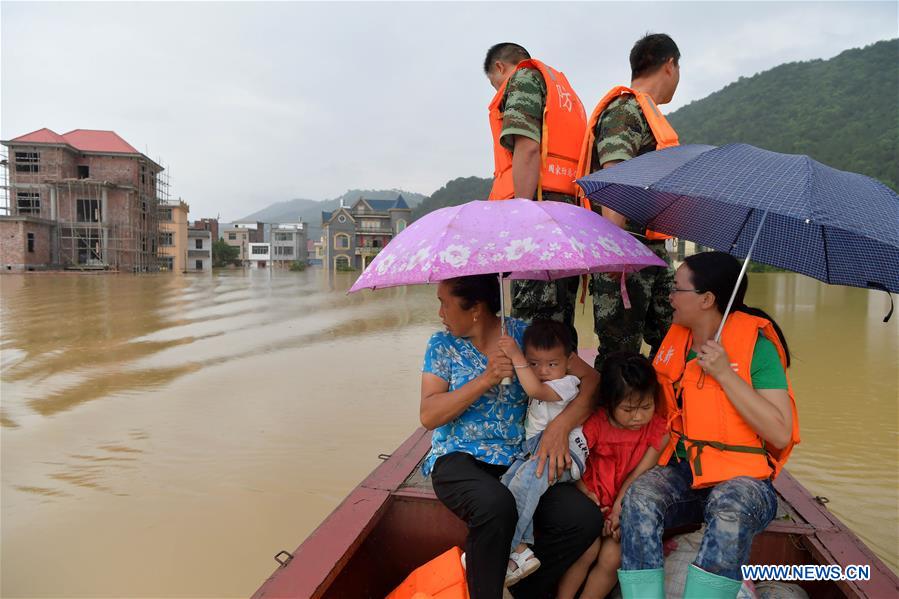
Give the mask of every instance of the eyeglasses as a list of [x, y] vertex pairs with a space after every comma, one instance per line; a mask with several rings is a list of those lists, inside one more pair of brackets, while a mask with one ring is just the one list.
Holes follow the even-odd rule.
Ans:
[[705, 292], [695, 289], [688, 289], [672, 288], [670, 292], [670, 293], [687, 292], [691, 292], [699, 294], [703, 293]]

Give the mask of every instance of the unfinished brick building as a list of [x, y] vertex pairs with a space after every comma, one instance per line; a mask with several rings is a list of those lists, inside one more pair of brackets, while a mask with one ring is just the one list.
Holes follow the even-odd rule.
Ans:
[[114, 132], [78, 129], [62, 135], [45, 128], [1, 143], [8, 148], [7, 180], [4, 186], [8, 196], [7, 214], [0, 215], [0, 267], [4, 270], [31, 270], [42, 268], [110, 269], [129, 272], [157, 271], [158, 204], [167, 194], [160, 176], [163, 168], [133, 147]]

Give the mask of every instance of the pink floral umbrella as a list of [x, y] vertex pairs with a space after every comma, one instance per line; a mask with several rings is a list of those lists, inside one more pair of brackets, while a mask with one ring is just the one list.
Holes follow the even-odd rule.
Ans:
[[[580, 207], [558, 202], [517, 199], [494, 202], [476, 201], [435, 211], [417, 220], [400, 233], [377, 255], [350, 289], [350, 293], [367, 288], [374, 289], [403, 285], [429, 283], [462, 276], [498, 273], [500, 284], [501, 330], [505, 331], [503, 272], [516, 279], [548, 280], [596, 272], [633, 272], [648, 266], [666, 266], [665, 262], [632, 236], [601, 216]], [[630, 308], [623, 275], [620, 289], [625, 307]], [[503, 379], [502, 385], [509, 385], [512, 379]]]
[[558, 202], [517, 199], [495, 202], [475, 201], [434, 211], [414, 222], [401, 232], [374, 258], [349, 291], [436, 282], [454, 277], [496, 273], [510, 273], [508, 278], [519, 279], [549, 280], [596, 272], [633, 272], [648, 266], [665, 266], [665, 262], [632, 236], [601, 216], [580, 207]]

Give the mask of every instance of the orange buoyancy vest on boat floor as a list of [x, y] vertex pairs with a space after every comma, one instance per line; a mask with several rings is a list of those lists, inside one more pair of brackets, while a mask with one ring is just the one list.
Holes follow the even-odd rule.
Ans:
[[[669, 443], [660, 456], [659, 465], [667, 464], [679, 440], [683, 439], [693, 475], [693, 488], [708, 487], [741, 475], [762, 479], [776, 478], [799, 438], [798, 416], [791, 384], [787, 378], [792, 417], [791, 440], [785, 448], [778, 450], [765, 444], [763, 440], [745, 421], [727, 397], [722, 388], [712, 376], [705, 374], [695, 358], [687, 362], [686, 358], [692, 348], [692, 334], [689, 328], [672, 324], [653, 361], [664, 398], [664, 406], [671, 436]], [[759, 332], [774, 344], [786, 372], [786, 353], [770, 320], [734, 311], [728, 318], [721, 337], [721, 342], [737, 375], [751, 385], [751, 364]]]
[[[581, 178], [591, 173], [592, 152], [595, 140], [594, 130], [602, 114], [610, 103], [622, 95], [629, 94], [635, 97], [656, 141], [656, 150], [662, 149], [679, 145], [678, 135], [649, 95], [625, 86], [617, 86], [609, 91], [598, 103], [587, 123], [586, 133], [583, 140], [579, 155], [576, 178]], [[667, 239], [671, 236], [655, 232], [647, 229], [645, 233], [646, 238], [650, 240], [658, 240]], [[578, 189], [578, 194], [584, 207], [591, 210], [589, 202], [583, 194], [582, 190]]]
[[462, 551], [458, 546], [452, 548], [416, 569], [398, 586], [385, 599], [469, 599], [469, 595], [466, 580], [466, 574], [461, 562]]
[[[580, 99], [571, 87], [564, 74], [534, 59], [528, 59], [517, 64], [515, 71], [525, 68], [536, 68], [545, 80], [547, 94], [544, 105], [541, 139], [541, 168], [538, 183], [537, 199], [542, 199], [542, 191], [550, 191], [574, 196], [576, 192], [575, 176], [579, 153], [586, 126], [586, 114]], [[489, 116], [493, 142], [495, 168], [493, 186], [489, 196], [490, 200], [511, 199], [515, 197], [512, 169], [512, 152], [501, 145], [500, 138], [502, 130], [503, 114], [500, 108], [509, 79], [507, 78], [494, 97], [489, 107]]]

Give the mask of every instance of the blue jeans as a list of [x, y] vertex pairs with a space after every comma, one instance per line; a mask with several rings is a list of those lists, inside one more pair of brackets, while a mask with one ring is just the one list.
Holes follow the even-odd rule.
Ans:
[[[542, 436], [542, 432], [523, 442], [521, 453], [500, 480], [510, 491], [515, 499], [518, 516], [518, 520], [511, 545], [513, 551], [522, 542], [530, 545], [534, 545], [533, 522], [533, 517], [540, 499], [550, 486], [546, 465], [540, 477], [536, 477], [538, 460], [531, 460], [530, 456], [536, 452]], [[565, 470], [562, 476], [555, 482], [569, 482], [573, 480], [568, 470]]]
[[742, 580], [740, 566], [747, 563], [754, 536], [766, 528], [776, 515], [777, 502], [771, 481], [740, 476], [704, 489], [691, 489], [692, 475], [688, 462], [683, 461], [663, 467], [656, 467], [640, 476], [628, 489], [623, 500], [620, 520], [622, 560], [622, 571], [663, 568], [662, 537], [664, 529], [704, 521], [707, 527], [694, 564], [708, 572], [736, 580]]

